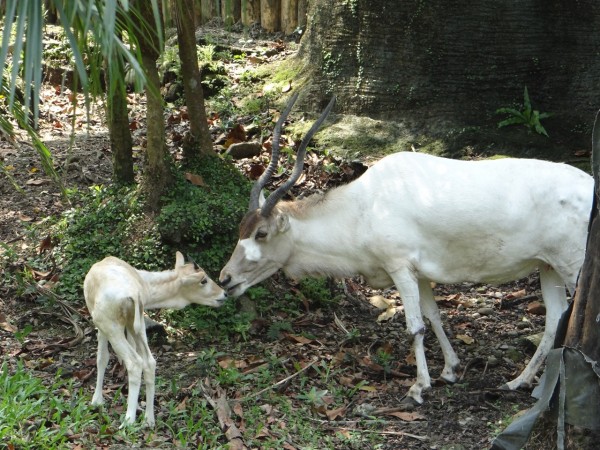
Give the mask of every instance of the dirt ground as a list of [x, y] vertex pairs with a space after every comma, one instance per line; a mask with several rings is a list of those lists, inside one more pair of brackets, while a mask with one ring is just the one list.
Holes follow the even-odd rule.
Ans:
[[[544, 315], [536, 274], [528, 279], [497, 287], [466, 284], [436, 287], [436, 295], [443, 315], [444, 325], [462, 361], [460, 382], [451, 386], [437, 380], [426, 396], [426, 402], [409, 412], [393, 410], [414, 380], [415, 369], [401, 309], [393, 321], [376, 322], [380, 312], [368, 302], [374, 295], [382, 295], [389, 299], [398, 299], [394, 291], [374, 291], [356, 279], [344, 280], [346, 295], [336, 309], [308, 310], [294, 321], [294, 329], [312, 334], [315, 338], [300, 342], [292, 337], [274, 342], [265, 338], [264, 333], [256, 332], [242, 346], [244, 354], [235, 355], [236, 359], [248, 359], [268, 351], [278, 356], [296, 357], [304, 361], [339, 358], [356, 369], [355, 377], [377, 387], [376, 392], [366, 392], [359, 404], [351, 405], [343, 416], [332, 419], [315, 413], [315, 426], [334, 431], [353, 427], [360, 407], [388, 421], [383, 431], [386, 449], [480, 449], [489, 447], [491, 440], [506, 424], [513, 414], [533, 404], [528, 391], [509, 392], [497, 389], [520, 372], [535, 349], [526, 338], [543, 331]], [[80, 335], [77, 340], [77, 327], [60, 311], [48, 311], [35, 302], [35, 295], [18, 295], [6, 286], [0, 286], [0, 354], [4, 361], [22, 357], [40, 377], [49, 378], [60, 366], [67, 374], [77, 372], [83, 386], [91, 392], [95, 375], [95, 333], [88, 322], [78, 323]], [[68, 208], [56, 188], [42, 171], [37, 155], [25, 142], [17, 151], [5, 141], [0, 141], [0, 158], [23, 191], [17, 191], [7, 177], [0, 176], [0, 241], [23, 253], [28, 252], [28, 227]], [[67, 97], [58, 93], [54, 87], [47, 86], [43, 93], [42, 135], [53, 153], [57, 167], [66, 168], [66, 185], [80, 187], [109, 182], [111, 171], [110, 150], [106, 131], [99, 116], [95, 116], [86, 137], [87, 122], [84, 115], [79, 115], [76, 124], [78, 133], [74, 149], [69, 153], [69, 116], [71, 112]], [[168, 345], [156, 345], [153, 349], [158, 361], [158, 375], [165, 377], [175, 373], [185, 373], [192, 381], [197, 375], [188, 363], [206, 342], [177, 341], [177, 333], [171, 334]], [[438, 377], [443, 366], [442, 355], [432, 334], [428, 331], [426, 338], [428, 363], [433, 377]], [[389, 354], [392, 362], [387, 371], [374, 360], [379, 349]], [[23, 343], [17, 341], [15, 333], [30, 324], [34, 328]], [[343, 328], [359, 331], [357, 340], [348, 341]], [[132, 110], [143, 109], [142, 99], [132, 97]], [[143, 126], [133, 135], [137, 145], [143, 140]], [[123, 383], [117, 372], [109, 375], [109, 383]], [[283, 276], [278, 276], [271, 283], [287, 288]], [[226, 354], [227, 349], [211, 343]], [[76, 338], [77, 345], [69, 345]]]

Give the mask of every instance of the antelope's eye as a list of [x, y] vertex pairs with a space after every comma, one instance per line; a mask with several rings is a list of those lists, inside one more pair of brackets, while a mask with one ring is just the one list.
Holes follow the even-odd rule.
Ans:
[[258, 230], [255, 236], [255, 238], [256, 240], [263, 239], [267, 237], [267, 232], [263, 230]]
[[205, 278], [201, 280], [200, 284], [202, 285], [206, 285], [208, 280], [206, 279], [208, 278]]

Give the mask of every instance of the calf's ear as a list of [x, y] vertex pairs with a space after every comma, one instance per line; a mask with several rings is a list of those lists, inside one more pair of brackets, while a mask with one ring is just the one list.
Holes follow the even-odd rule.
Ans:
[[181, 267], [185, 265], [185, 262], [184, 257], [181, 252], [177, 251], [176, 254], [176, 261], [175, 266], [176, 268]]

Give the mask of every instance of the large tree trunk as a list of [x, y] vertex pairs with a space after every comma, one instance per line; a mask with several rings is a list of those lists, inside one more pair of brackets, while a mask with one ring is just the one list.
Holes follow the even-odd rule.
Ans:
[[143, 175], [142, 188], [146, 198], [146, 206], [151, 211], [159, 211], [162, 197], [171, 183], [171, 176], [167, 164], [163, 111], [163, 101], [160, 92], [160, 83], [157, 65], [157, 60], [162, 50], [160, 45], [152, 11], [151, 2], [139, 1], [135, 3], [140, 13], [141, 17], [139, 42], [143, 67], [146, 73], [147, 81], [145, 90], [147, 99], [146, 123], [147, 129], [147, 145], [146, 149], [147, 163]]
[[568, 140], [570, 149], [587, 146], [592, 118], [600, 98], [600, 59], [596, 57], [600, 50], [600, 3], [592, 0], [573, 2], [542, 2], [538, 1], [500, 2], [493, 0], [470, 2], [451, 0], [432, 2], [413, 0], [391, 3], [385, 0], [359, 0], [353, 1], [315, 0], [310, 2], [308, 29], [302, 41], [299, 54], [312, 69], [311, 108], [319, 111], [333, 93], [338, 96], [337, 111], [385, 119], [390, 118], [444, 135], [451, 131], [487, 126], [493, 129], [502, 118], [495, 114], [496, 109], [522, 103], [524, 86], [528, 87], [535, 109], [554, 114], [544, 122], [551, 137], [556, 137], [559, 129]]
[[184, 139], [183, 156], [188, 159], [201, 155], [215, 155], [213, 150], [211, 137], [207, 121], [203, 92], [196, 50], [194, 19], [194, 0], [176, 0], [173, 8], [173, 14], [177, 29], [179, 50], [184, 88], [184, 93], [190, 121], [190, 135]]

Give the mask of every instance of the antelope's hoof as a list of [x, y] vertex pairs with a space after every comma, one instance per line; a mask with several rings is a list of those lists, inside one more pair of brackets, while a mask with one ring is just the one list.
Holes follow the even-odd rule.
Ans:
[[411, 411], [422, 404], [422, 402], [423, 401], [419, 402], [415, 399], [414, 398], [407, 395], [401, 399], [399, 406], [402, 410], [407, 411]]

